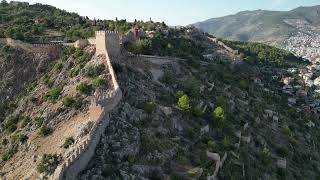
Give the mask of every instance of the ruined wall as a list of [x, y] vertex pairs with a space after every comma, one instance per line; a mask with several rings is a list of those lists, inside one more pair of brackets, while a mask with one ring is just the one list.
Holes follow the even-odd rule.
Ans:
[[18, 47], [23, 49], [27, 51], [31, 51], [33, 53], [40, 53], [55, 54], [59, 53], [63, 45], [59, 43], [38, 44], [30, 44], [19, 40], [15, 40], [10, 38], [3, 38], [5, 39], [1, 39], [1, 43], [3, 43], [14, 47]]

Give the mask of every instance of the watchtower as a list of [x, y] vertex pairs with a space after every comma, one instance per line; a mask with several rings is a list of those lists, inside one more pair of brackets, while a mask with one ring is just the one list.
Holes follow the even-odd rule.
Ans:
[[119, 55], [120, 53], [120, 40], [119, 35], [117, 32], [109, 31], [96, 31], [96, 53], [97, 55], [101, 54], [105, 54], [107, 52], [109, 56]]

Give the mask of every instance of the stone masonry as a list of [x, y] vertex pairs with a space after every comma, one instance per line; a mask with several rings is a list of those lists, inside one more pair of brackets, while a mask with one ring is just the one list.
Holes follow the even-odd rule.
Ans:
[[96, 56], [105, 56], [106, 61], [103, 61], [108, 69], [111, 76], [113, 87], [112, 91], [107, 93], [103, 92], [95, 93], [91, 101], [90, 110], [98, 109], [103, 110], [99, 117], [96, 121], [96, 123], [89, 134], [89, 137], [81, 144], [77, 145], [72, 155], [59, 165], [56, 169], [53, 175], [49, 177], [49, 179], [56, 180], [61, 180], [63, 179], [72, 180], [76, 179], [77, 175], [86, 168], [87, 165], [95, 153], [95, 149], [100, 140], [102, 134], [107, 126], [109, 122], [109, 116], [108, 112], [117, 106], [120, 101], [122, 97], [122, 93], [117, 81], [116, 76], [112, 67], [111, 63], [110, 56], [117, 57], [120, 53], [120, 40], [119, 36], [116, 32], [104, 31], [96, 31]]

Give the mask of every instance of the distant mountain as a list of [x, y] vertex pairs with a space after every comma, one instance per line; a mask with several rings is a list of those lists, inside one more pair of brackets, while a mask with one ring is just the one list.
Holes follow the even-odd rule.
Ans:
[[218, 37], [234, 40], [240, 40], [244, 41], [249, 40], [264, 42], [273, 45], [284, 45], [286, 40], [299, 32], [302, 32], [307, 34], [320, 32], [320, 6], [315, 6], [311, 7], [301, 7], [288, 11], [271, 11], [261, 10], [240, 12], [234, 15], [211, 19], [193, 24], [195, 26]]

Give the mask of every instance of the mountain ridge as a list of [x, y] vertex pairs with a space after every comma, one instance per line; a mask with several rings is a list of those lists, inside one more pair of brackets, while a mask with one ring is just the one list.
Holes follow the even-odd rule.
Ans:
[[314, 32], [319, 32], [320, 30], [316, 28], [320, 23], [319, 19], [320, 11], [320, 5], [317, 6], [304, 7], [300, 7], [287, 11], [273, 11], [265, 10], [243, 11], [239, 12], [235, 14], [222, 17], [214, 18], [192, 24], [196, 27], [206, 32], [210, 33], [214, 35], [222, 38], [226, 38], [232, 40], [238, 40], [245, 41], [249, 40], [263, 42], [273, 45], [280, 46], [284, 45], [285, 40], [291, 36], [299, 31], [296, 27], [289, 24], [284, 21], [296, 19], [306, 23], [314, 28]]

